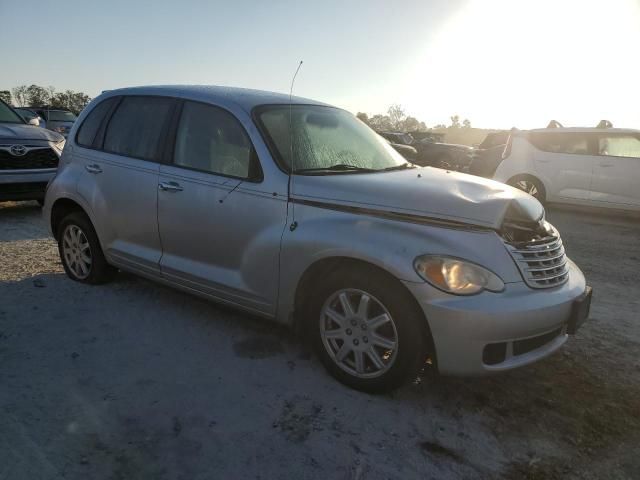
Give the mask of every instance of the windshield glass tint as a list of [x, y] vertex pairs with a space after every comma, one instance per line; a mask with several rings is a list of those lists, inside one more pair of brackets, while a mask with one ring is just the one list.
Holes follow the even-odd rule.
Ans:
[[20, 124], [24, 123], [20, 117], [15, 113], [4, 103], [0, 102], [0, 123], [20, 123]]
[[74, 122], [77, 117], [73, 113], [65, 111], [48, 111], [48, 117], [50, 121], [69, 121]]
[[294, 170], [298, 172], [309, 169], [328, 169], [337, 165], [346, 165], [361, 168], [380, 170], [407, 163], [405, 159], [399, 154], [381, 137], [351, 114], [336, 108], [308, 105], [276, 105], [262, 107], [259, 111], [258, 118], [276, 152], [277, 160], [284, 169], [291, 171], [291, 152], [293, 150]]

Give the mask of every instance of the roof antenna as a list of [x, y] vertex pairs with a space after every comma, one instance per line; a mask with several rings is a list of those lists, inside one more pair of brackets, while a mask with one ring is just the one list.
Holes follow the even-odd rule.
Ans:
[[293, 200], [293, 178], [295, 171], [295, 158], [293, 154], [293, 142], [292, 119], [292, 96], [295, 80], [304, 61], [300, 60], [291, 82], [289, 98], [289, 132], [290, 168], [288, 182], [288, 200], [291, 204], [292, 212], [292, 222], [290, 225], [290, 230], [293, 231], [297, 228], [297, 223], [295, 220], [295, 203]]

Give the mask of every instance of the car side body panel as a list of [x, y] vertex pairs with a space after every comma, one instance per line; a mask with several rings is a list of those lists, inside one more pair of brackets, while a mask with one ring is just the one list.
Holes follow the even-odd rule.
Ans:
[[293, 308], [296, 288], [305, 271], [315, 263], [326, 259], [345, 258], [360, 260], [383, 269], [398, 279], [410, 282], [425, 283], [415, 272], [413, 264], [417, 257], [425, 254], [461, 256], [472, 262], [492, 268], [506, 282], [522, 282], [522, 278], [511, 258], [494, 231], [488, 230], [458, 229], [399, 221], [331, 209], [330, 205], [324, 208], [295, 203], [295, 229], [286, 229], [283, 236], [280, 266], [280, 293], [278, 313], [278, 321], [285, 323], [291, 322], [289, 315]]
[[[492, 181], [432, 168], [415, 169], [404, 164], [396, 171], [288, 176], [277, 164], [251, 116], [254, 108], [267, 104], [323, 104], [279, 94], [221, 87], [160, 86], [123, 89], [104, 93], [85, 109], [71, 131], [61, 168], [47, 192], [44, 215], [49, 223], [53, 203], [60, 198], [75, 200], [90, 217], [109, 262], [118, 267], [207, 298], [230, 304], [285, 324], [291, 323], [302, 278], [319, 262], [346, 258], [374, 265], [399, 282], [413, 297], [435, 337], [437, 360], [442, 360], [442, 372], [456, 374], [474, 374], [516, 367], [552, 353], [564, 343], [572, 302], [585, 291], [585, 278], [570, 260], [567, 281], [538, 291], [525, 284], [522, 262], [507, 251], [509, 229], [514, 225], [537, 236], [545, 225], [543, 208], [537, 200], [520, 191]], [[75, 133], [96, 103], [109, 97], [126, 95], [163, 97], [204, 102], [227, 110], [244, 126], [262, 166], [262, 179], [246, 180], [220, 174], [211, 174], [173, 165], [172, 149], [165, 140], [155, 163], [76, 146]], [[444, 292], [432, 286], [415, 271], [414, 259], [428, 254], [453, 257], [482, 266], [500, 277], [505, 289], [466, 297]], [[536, 335], [555, 335], [544, 347], [487, 366], [482, 351], [492, 342], [514, 342]], [[158, 190], [164, 182], [176, 182], [184, 189]], [[168, 138], [177, 130], [175, 118], [165, 124]], [[319, 276], [304, 284], [311, 292], [323, 278]]]

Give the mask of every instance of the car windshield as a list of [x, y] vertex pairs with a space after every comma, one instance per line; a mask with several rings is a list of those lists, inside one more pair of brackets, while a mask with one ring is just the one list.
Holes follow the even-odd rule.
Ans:
[[9, 106], [2, 102], [0, 102], [0, 123], [16, 123], [23, 124], [24, 122], [21, 117], [14, 112]]
[[29, 119], [37, 118], [37, 115], [31, 111], [18, 108], [14, 110], [26, 121], [31, 120]]
[[74, 122], [77, 117], [72, 112], [66, 111], [54, 110], [48, 111], [48, 119], [51, 121], [67, 121]]
[[[340, 109], [315, 105], [274, 105], [259, 107], [257, 117], [258, 123], [271, 146], [276, 159], [283, 169], [301, 174], [337, 174], [361, 172], [383, 171], [407, 164], [406, 160], [398, 153], [381, 137], [351, 114]], [[294, 160], [292, 169], [291, 152]]]

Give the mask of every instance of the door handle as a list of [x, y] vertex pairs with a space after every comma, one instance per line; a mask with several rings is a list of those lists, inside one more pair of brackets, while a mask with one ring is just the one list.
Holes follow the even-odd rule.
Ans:
[[89, 165], [85, 165], [85, 168], [89, 173], [96, 174], [102, 173], [102, 170], [100, 166], [96, 164], [91, 164]]
[[175, 182], [161, 182], [158, 186], [159, 190], [164, 191], [169, 191], [173, 192], [182, 191], [183, 189], [184, 188], [177, 183]]
[[611, 163], [600, 163], [599, 165], [604, 168], [612, 167], [614, 165]]

